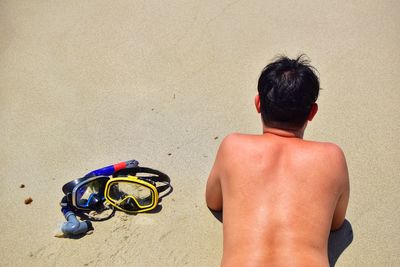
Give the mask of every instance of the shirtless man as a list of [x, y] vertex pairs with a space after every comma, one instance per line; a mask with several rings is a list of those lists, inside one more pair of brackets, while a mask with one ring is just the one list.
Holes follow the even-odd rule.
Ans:
[[258, 81], [258, 94], [255, 98], [255, 106], [263, 121], [263, 135], [231, 134], [223, 140], [217, 153], [216, 159], [208, 179], [206, 190], [206, 201], [209, 208], [215, 211], [223, 211], [223, 255], [221, 266], [329, 266], [327, 249], [330, 231], [339, 229], [344, 221], [349, 198], [349, 180], [345, 157], [341, 149], [335, 144], [302, 140], [308, 121], [312, 120], [318, 109], [316, 102], [319, 91], [319, 81], [313, 69], [303, 57], [292, 59], [281, 57], [265, 67]]

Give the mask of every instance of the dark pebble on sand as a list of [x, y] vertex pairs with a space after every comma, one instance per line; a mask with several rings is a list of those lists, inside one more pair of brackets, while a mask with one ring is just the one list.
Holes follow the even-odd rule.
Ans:
[[25, 186], [26, 185], [22, 184], [21, 183], [20, 188], [24, 188]]
[[32, 203], [33, 199], [30, 197], [26, 199], [25, 199], [24, 203], [27, 205], [31, 203]]
[[173, 154], [171, 153], [166, 154], [169, 156], [170, 156]]
[[216, 140], [220, 137], [217, 136], [213, 138], [215, 139], [213, 140]]

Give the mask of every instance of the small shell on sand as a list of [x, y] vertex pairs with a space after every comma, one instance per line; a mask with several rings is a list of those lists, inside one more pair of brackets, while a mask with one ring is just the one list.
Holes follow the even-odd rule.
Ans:
[[24, 203], [27, 205], [31, 203], [32, 203], [33, 199], [30, 197], [26, 199], [25, 199]]

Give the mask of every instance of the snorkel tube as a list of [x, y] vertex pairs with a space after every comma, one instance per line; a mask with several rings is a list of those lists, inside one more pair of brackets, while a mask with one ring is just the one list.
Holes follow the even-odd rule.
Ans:
[[113, 173], [122, 169], [129, 168], [137, 167], [139, 164], [139, 162], [135, 160], [128, 160], [130, 161], [126, 161], [115, 164], [98, 169], [88, 173], [83, 177], [102, 176], [109, 176], [113, 174]]

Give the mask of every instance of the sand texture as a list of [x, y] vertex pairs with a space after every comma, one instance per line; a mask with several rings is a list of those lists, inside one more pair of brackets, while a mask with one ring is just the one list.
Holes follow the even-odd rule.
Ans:
[[[261, 123], [252, 103], [260, 70], [276, 55], [283, 53], [293, 57], [300, 53], [306, 53], [320, 73], [322, 90], [318, 102], [321, 109], [305, 134], [307, 139], [335, 142], [343, 148], [347, 157], [351, 179], [351, 198], [347, 216], [353, 225], [355, 236], [353, 243], [339, 259], [337, 266], [400, 266], [400, 217], [399, 213], [400, 133], [400, 34], [400, 1], [208, 1], [4, 1], [0, 2], [0, 224], [3, 230], [0, 239], [0, 266], [219, 266], [222, 249], [222, 226], [206, 208], [204, 198], [205, 183], [220, 141], [231, 132], [261, 133]], [[138, 159], [141, 164], [164, 171], [172, 178], [174, 192], [162, 201], [162, 211], [152, 214], [129, 215], [119, 212], [110, 220], [94, 224], [94, 234], [78, 239], [59, 239], [52, 236], [55, 230], [64, 219], [59, 208], [63, 184], [94, 169], [128, 159]], [[33, 198], [30, 204], [23, 203], [29, 198]]]

